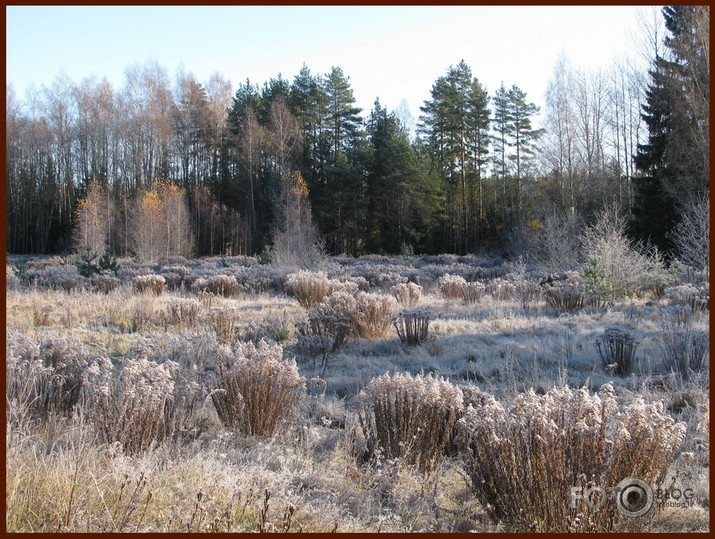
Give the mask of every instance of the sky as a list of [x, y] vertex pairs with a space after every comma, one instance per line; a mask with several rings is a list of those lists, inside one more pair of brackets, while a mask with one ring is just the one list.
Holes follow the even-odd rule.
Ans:
[[635, 6], [168, 6], [6, 6], [7, 80], [21, 99], [29, 87], [49, 86], [62, 71], [76, 83], [89, 76], [106, 77], [117, 89], [122, 87], [126, 68], [153, 60], [168, 71], [171, 81], [179, 68], [194, 74], [200, 82], [207, 82], [216, 71], [232, 82], [234, 90], [247, 79], [260, 85], [279, 74], [291, 81], [305, 63], [313, 74], [325, 74], [338, 65], [349, 78], [358, 105], [367, 117], [376, 97], [391, 111], [405, 101], [415, 120], [435, 81], [463, 58], [491, 95], [502, 82], [509, 88], [514, 83], [527, 93], [527, 98], [543, 108], [545, 92], [559, 54], [565, 54], [571, 65], [588, 70], [606, 69], [617, 58], [636, 56], [633, 36], [639, 30]]

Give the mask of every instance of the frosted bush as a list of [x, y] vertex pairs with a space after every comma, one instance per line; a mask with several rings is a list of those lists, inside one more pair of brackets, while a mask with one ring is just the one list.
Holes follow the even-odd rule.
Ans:
[[555, 279], [548, 282], [544, 283], [543, 288], [547, 304], [551, 307], [559, 311], [566, 312], [573, 312], [583, 308], [586, 301], [586, 286], [585, 282], [579, 273], [574, 271], [570, 271], [565, 274], [564, 279]]
[[107, 294], [112, 291], [118, 288], [120, 281], [118, 278], [108, 274], [101, 274], [90, 277], [90, 282], [93, 290], [97, 292]]
[[207, 313], [206, 318], [208, 328], [216, 333], [218, 340], [223, 343], [229, 343], [233, 340], [235, 327], [240, 318], [237, 309], [227, 307], [214, 309]]
[[467, 283], [463, 277], [447, 273], [445, 274], [437, 280], [437, 286], [443, 298], [450, 300], [462, 299], [462, 289]]
[[623, 376], [630, 374], [633, 370], [635, 365], [635, 355], [638, 343], [634, 338], [629, 330], [618, 326], [609, 326], [595, 342], [600, 357], [605, 368], [612, 374]]
[[300, 304], [305, 308], [309, 308], [315, 303], [337, 291], [350, 292], [357, 291], [358, 285], [350, 281], [342, 282], [336, 279], [330, 279], [325, 272], [300, 271], [289, 275], [288, 276], [285, 283], [286, 292], [297, 299]]
[[221, 274], [199, 277], [192, 282], [191, 289], [194, 293], [206, 292], [218, 296], [231, 297], [235, 296], [239, 288], [238, 283], [235, 277]]
[[462, 287], [461, 292], [461, 297], [464, 303], [469, 304], [473, 304], [479, 302], [484, 293], [486, 286], [482, 283], [478, 281], [473, 282], [468, 282]]
[[217, 359], [217, 374], [216, 387], [211, 393], [212, 400], [221, 421], [229, 428], [237, 430], [245, 434], [259, 436], [271, 436], [297, 413], [301, 400], [305, 394], [305, 378], [300, 377], [295, 360], [282, 360], [282, 347], [261, 341], [257, 344], [237, 342], [234, 348], [222, 347], [219, 351]]
[[40, 288], [69, 291], [87, 287], [89, 280], [79, 274], [76, 266], [68, 264], [59, 266], [51, 265], [44, 265], [37, 269], [29, 269], [22, 274], [22, 281], [28, 284], [33, 284]]
[[38, 343], [17, 332], [7, 333], [6, 354], [7, 398], [26, 406], [35, 415], [45, 418], [50, 414], [71, 415], [76, 405], [80, 403], [83, 373], [88, 363], [88, 351], [76, 337], [50, 335], [46, 336]]
[[689, 379], [692, 374], [702, 369], [706, 362], [709, 354], [709, 337], [708, 332], [694, 329], [692, 325], [692, 307], [688, 305], [674, 305], [663, 310], [660, 317], [660, 328], [659, 339], [661, 346], [661, 354], [664, 365], [667, 370], [677, 374], [685, 380]]
[[486, 292], [495, 299], [505, 301], [513, 298], [516, 294], [516, 286], [510, 281], [500, 277], [497, 277], [486, 284]]
[[124, 360], [120, 369], [115, 368], [110, 359], [103, 357], [94, 361], [86, 371], [86, 383], [88, 403], [87, 413], [107, 443], [120, 442], [126, 453], [133, 455], [145, 451], [155, 442], [160, 442], [166, 434], [167, 428], [166, 405], [173, 400], [175, 387], [174, 380], [178, 365], [170, 361], [158, 364], [145, 358], [129, 358]]
[[359, 394], [358, 413], [360, 425], [365, 436], [367, 456], [373, 458], [380, 456], [389, 459], [401, 457], [410, 465], [414, 465], [422, 472], [429, 472], [435, 468], [442, 456], [445, 448], [451, 439], [454, 426], [463, 408], [463, 396], [461, 390], [446, 380], [431, 376], [413, 376], [407, 373], [387, 373], [372, 380]]
[[355, 310], [350, 315], [351, 321], [355, 328], [355, 332], [358, 337], [373, 339], [384, 337], [388, 332], [391, 322], [392, 317], [397, 305], [396, 301], [392, 296], [363, 292], [356, 293], [356, 305]]
[[421, 309], [414, 309], [400, 312], [393, 320], [393, 324], [401, 342], [410, 346], [415, 346], [425, 342], [428, 336], [428, 330], [431, 316], [428, 311]]
[[410, 268], [400, 265], [385, 263], [366, 263], [364, 256], [359, 263], [354, 265], [351, 271], [354, 277], [359, 277], [367, 281], [371, 288], [376, 288], [387, 291], [394, 285], [407, 282], [408, 278], [404, 274], [410, 271]]
[[164, 276], [151, 274], [149, 275], [140, 275], [133, 278], [134, 287], [138, 293], [144, 293], [150, 292], [156, 295], [161, 295], [164, 289], [165, 281]]
[[180, 274], [169, 271], [162, 271], [161, 275], [165, 280], [165, 285], [168, 290], [176, 290], [181, 288], [183, 282], [183, 278]]
[[192, 327], [196, 324], [203, 309], [201, 304], [197, 299], [177, 298], [171, 300], [166, 307], [167, 316], [169, 321], [172, 325], [176, 325], [188, 327]]
[[661, 258], [648, 256], [644, 247], [630, 239], [626, 234], [627, 219], [616, 203], [608, 206], [597, 215], [597, 221], [592, 225], [587, 227], [581, 237], [582, 243], [583, 259], [589, 267], [596, 269], [600, 276], [602, 292], [610, 296], [610, 299], [617, 299], [644, 290], [651, 289], [663, 273], [663, 267]]
[[709, 309], [709, 285], [704, 284], [697, 286], [689, 283], [682, 285], [669, 287], [665, 289], [664, 296], [670, 305], [689, 305], [693, 312], [705, 310]]
[[320, 356], [322, 361], [321, 376], [324, 375], [327, 365], [329, 354], [336, 352], [355, 332], [353, 317], [357, 310], [357, 300], [353, 295], [345, 292], [338, 291], [318, 302], [309, 310], [307, 322], [297, 324], [298, 340], [297, 346], [300, 351], [314, 360]]
[[410, 308], [416, 306], [419, 301], [420, 300], [423, 288], [415, 283], [410, 282], [408, 283], [401, 283], [391, 287], [390, 292], [401, 306], [405, 308]]
[[572, 507], [570, 495], [572, 488], [580, 488], [583, 494], [591, 487], [605, 488], [617, 485], [623, 478], [640, 478], [655, 489], [660, 487], [685, 435], [686, 424], [675, 422], [664, 410], [663, 403], [647, 404], [639, 397], [626, 407], [619, 410], [613, 387], [609, 382], [596, 394], [564, 387], [551, 390], [543, 396], [531, 391], [519, 395], [511, 405], [503, 405], [486, 392], [467, 407], [463, 417], [457, 423], [457, 445], [463, 452], [463, 468], [471, 480], [472, 491], [494, 521], [506, 524], [509, 531], [564, 532], [637, 531], [647, 527], [649, 517], [631, 518], [621, 516], [612, 500], [595, 510], [581, 500]]

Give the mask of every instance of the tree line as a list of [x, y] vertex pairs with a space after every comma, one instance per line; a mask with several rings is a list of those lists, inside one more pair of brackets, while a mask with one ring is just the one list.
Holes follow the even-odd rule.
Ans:
[[104, 79], [88, 78], [77, 85], [62, 75], [48, 88], [28, 92], [22, 101], [7, 87], [7, 240], [9, 253], [50, 253], [85, 247], [118, 255], [140, 254], [149, 258], [166, 255], [256, 254], [278, 244], [288, 247], [296, 236], [321, 237], [325, 251], [333, 254], [470, 252], [519, 244], [521, 237], [554, 221], [551, 217], [588, 219], [613, 200], [632, 210], [632, 233], [666, 250], [672, 243], [669, 232], [698, 195], [707, 192], [709, 167], [709, 7], [673, 5], [662, 10], [668, 35], [654, 45], [652, 68], [647, 74], [623, 61], [604, 71], [585, 73], [559, 57], [548, 87], [542, 129], [533, 128], [539, 110], [516, 84], [502, 85], [490, 94], [463, 60], [451, 66], [434, 82], [413, 136], [400, 114], [386, 109], [378, 99], [367, 113], [357, 107], [348, 76], [337, 66], [321, 76], [304, 65], [291, 82], [280, 75], [260, 85], [245, 81], [235, 91], [220, 73], [201, 84], [191, 73], [179, 72], [172, 83], [165, 69], [153, 62], [128, 68], [122, 88], [115, 88]]

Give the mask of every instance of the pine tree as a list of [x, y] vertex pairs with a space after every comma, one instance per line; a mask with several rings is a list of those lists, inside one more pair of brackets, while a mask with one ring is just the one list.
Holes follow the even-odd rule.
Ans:
[[362, 121], [360, 115], [361, 109], [353, 106], [355, 99], [349, 81], [340, 67], [333, 67], [330, 73], [324, 79], [324, 91], [327, 97], [327, 128], [332, 137], [331, 144], [332, 154], [334, 158], [340, 150], [345, 151], [357, 134]]
[[[446, 233], [450, 251], [467, 252], [478, 245], [478, 230], [475, 224], [482, 217], [481, 172], [487, 150], [486, 138], [489, 111], [486, 107], [488, 102], [486, 93], [465, 62], [461, 61], [457, 66], [450, 66], [446, 76], [439, 78], [432, 87], [430, 100], [421, 107], [423, 114], [420, 119], [419, 131], [434, 152], [445, 186], [448, 221]], [[479, 219], [475, 219], [475, 214], [479, 214]], [[481, 209], [475, 211], [475, 205]], [[475, 192], [478, 197], [475, 203]]]
[[684, 208], [709, 190], [709, 38], [709, 8], [705, 6], [667, 6], [662, 10], [669, 35], [665, 38], [666, 54], [655, 58], [650, 74], [651, 82], [647, 92], [642, 117], [648, 127], [648, 142], [639, 146], [635, 162], [640, 176], [634, 179], [635, 195], [632, 226], [634, 233], [642, 239], [647, 239], [665, 252], [671, 247], [668, 233]]

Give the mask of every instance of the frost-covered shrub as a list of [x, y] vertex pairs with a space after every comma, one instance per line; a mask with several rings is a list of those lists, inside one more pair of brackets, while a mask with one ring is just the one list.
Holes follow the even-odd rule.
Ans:
[[138, 293], [144, 293], [151, 292], [157, 295], [161, 295], [164, 289], [165, 281], [164, 276], [151, 274], [149, 275], [140, 275], [133, 278], [134, 287]]
[[441, 294], [444, 299], [453, 300], [462, 299], [462, 290], [467, 283], [463, 277], [447, 273], [445, 274], [437, 280], [437, 286]]
[[428, 336], [428, 330], [431, 316], [428, 311], [421, 309], [414, 309], [400, 312], [397, 316], [393, 318], [393, 324], [400, 340], [402, 344], [406, 344], [410, 346], [415, 346], [425, 342]]
[[209, 312], [206, 317], [208, 328], [216, 333], [218, 340], [223, 343], [229, 343], [233, 340], [235, 327], [240, 318], [236, 309], [227, 307], [214, 309]]
[[516, 295], [516, 287], [514, 283], [501, 277], [494, 278], [486, 286], [486, 292], [494, 298], [494, 299], [504, 301], [511, 299]]
[[239, 288], [238, 283], [235, 277], [221, 274], [217, 274], [206, 277], [198, 277], [191, 285], [191, 290], [195, 293], [206, 292], [218, 296], [231, 297], [235, 296]]
[[583, 308], [586, 300], [586, 286], [584, 280], [578, 272], [570, 271], [565, 274], [565, 279], [559, 279], [546, 282], [543, 286], [546, 301], [549, 306], [559, 311], [566, 312], [573, 312]]
[[180, 289], [183, 282], [183, 278], [180, 274], [169, 271], [162, 271], [162, 276], [165, 280], [165, 285], [168, 290], [175, 290]]
[[682, 285], [669, 287], [665, 289], [664, 296], [670, 305], [689, 305], [693, 312], [705, 310], [709, 309], [709, 287], [707, 284], [695, 285], [689, 283]]
[[167, 316], [169, 321], [172, 325], [181, 325], [187, 327], [192, 327], [196, 324], [203, 309], [201, 304], [197, 299], [177, 298], [171, 300], [166, 307]]
[[222, 347], [217, 355], [216, 387], [211, 394], [214, 406], [222, 422], [226, 427], [235, 429], [247, 435], [270, 436], [274, 434], [279, 426], [292, 418], [298, 410], [301, 398], [305, 395], [305, 378], [300, 376], [295, 360], [282, 360], [282, 347], [261, 341], [257, 344], [237, 342], [234, 348]]
[[463, 302], [467, 304], [473, 304], [479, 302], [483, 295], [486, 288], [485, 284], [478, 281], [473, 282], [466, 282], [461, 291], [461, 297]]
[[43, 265], [36, 269], [34, 268], [28, 269], [21, 274], [21, 279], [24, 284], [37, 286], [39, 288], [58, 290], [63, 290], [67, 292], [88, 287], [89, 280], [79, 274], [76, 266], [69, 264], [62, 265]]
[[597, 215], [597, 222], [586, 228], [581, 238], [582, 242], [583, 258], [590, 273], [596, 271], [602, 281], [601, 286], [610, 299], [616, 299], [652, 288], [664, 271], [662, 261], [659, 257], [648, 256], [644, 247], [630, 239], [626, 234], [627, 224], [626, 218], [617, 205], [610, 205]]
[[351, 268], [351, 272], [354, 277], [358, 277], [367, 281], [371, 288], [388, 291], [394, 285], [407, 282], [408, 278], [403, 274], [410, 271], [409, 267], [387, 263], [367, 263], [366, 257], [362, 257], [360, 262], [356, 264]]
[[342, 282], [337, 279], [330, 279], [325, 272], [300, 271], [289, 275], [288, 276], [285, 283], [286, 292], [290, 295], [296, 298], [301, 305], [306, 308], [310, 308], [313, 304], [338, 291], [349, 292], [357, 291], [358, 285], [350, 281]]
[[83, 372], [87, 365], [88, 351], [76, 337], [47, 335], [38, 344], [20, 333], [12, 332], [7, 335], [6, 354], [7, 398], [27, 406], [31, 413], [44, 418], [51, 414], [70, 415], [76, 405], [80, 402]]
[[108, 358], [103, 357], [92, 362], [86, 371], [86, 383], [88, 403], [87, 413], [94, 422], [105, 441], [109, 443], [119, 442], [127, 454], [134, 455], [142, 452], [149, 448], [153, 442], [160, 442], [166, 433], [166, 404], [173, 399], [175, 386], [174, 377], [178, 366], [171, 361], [160, 364], [141, 358], [129, 358], [124, 360], [121, 368], [117, 369]]
[[629, 330], [618, 326], [608, 326], [603, 333], [595, 342], [599, 355], [605, 368], [613, 374], [623, 376], [630, 374], [635, 366], [635, 355], [638, 343], [634, 338]]
[[572, 505], [571, 490], [576, 487], [583, 496], [592, 487], [613, 487], [626, 478], [637, 478], [656, 488], [660, 487], [685, 435], [686, 424], [676, 422], [666, 413], [662, 402], [648, 404], [639, 396], [629, 405], [619, 410], [613, 387], [609, 382], [596, 394], [565, 387], [551, 390], [544, 395], [537, 395], [533, 390], [519, 395], [511, 405], [504, 405], [488, 394], [470, 404], [457, 424], [456, 444], [463, 452], [463, 468], [470, 478], [472, 491], [494, 521], [504, 523], [509, 531], [559, 532], [638, 531], [648, 526], [648, 514], [638, 518], [622, 517], [612, 499], [599, 508], [598, 499], [592, 506], [577, 498]]
[[289, 320], [284, 312], [283, 317], [274, 316], [270, 316], [264, 319], [257, 319], [248, 320], [246, 324], [242, 325], [238, 329], [237, 337], [242, 341], [250, 341], [256, 344], [261, 340], [272, 340], [276, 342], [282, 342], [291, 337], [293, 324]]
[[390, 292], [401, 306], [405, 308], [410, 308], [415, 306], [419, 302], [423, 288], [415, 283], [410, 282], [408, 283], [401, 283], [391, 287]]
[[661, 352], [664, 365], [666, 369], [679, 375], [685, 380], [689, 379], [692, 373], [699, 371], [704, 365], [709, 354], [709, 336], [707, 332], [694, 329], [692, 325], [692, 309], [690, 305], [674, 305], [665, 309], [661, 315], [659, 340], [661, 344]]
[[96, 292], [107, 294], [114, 290], [118, 288], [120, 281], [118, 278], [108, 274], [100, 274], [94, 276], [90, 278], [90, 282], [93, 290]]
[[358, 292], [355, 297], [356, 301], [355, 309], [350, 315], [351, 321], [355, 328], [355, 332], [358, 337], [373, 339], [384, 337], [388, 331], [390, 326], [392, 317], [396, 308], [397, 304], [396, 300], [391, 296], [380, 294], [362, 292]]
[[452, 436], [454, 426], [463, 407], [463, 396], [461, 390], [446, 380], [431, 376], [413, 376], [407, 373], [387, 373], [372, 380], [359, 394], [358, 413], [360, 425], [365, 436], [367, 456], [373, 458], [380, 456], [389, 459], [401, 457], [410, 465], [415, 465], [420, 472], [429, 472], [435, 468]]

